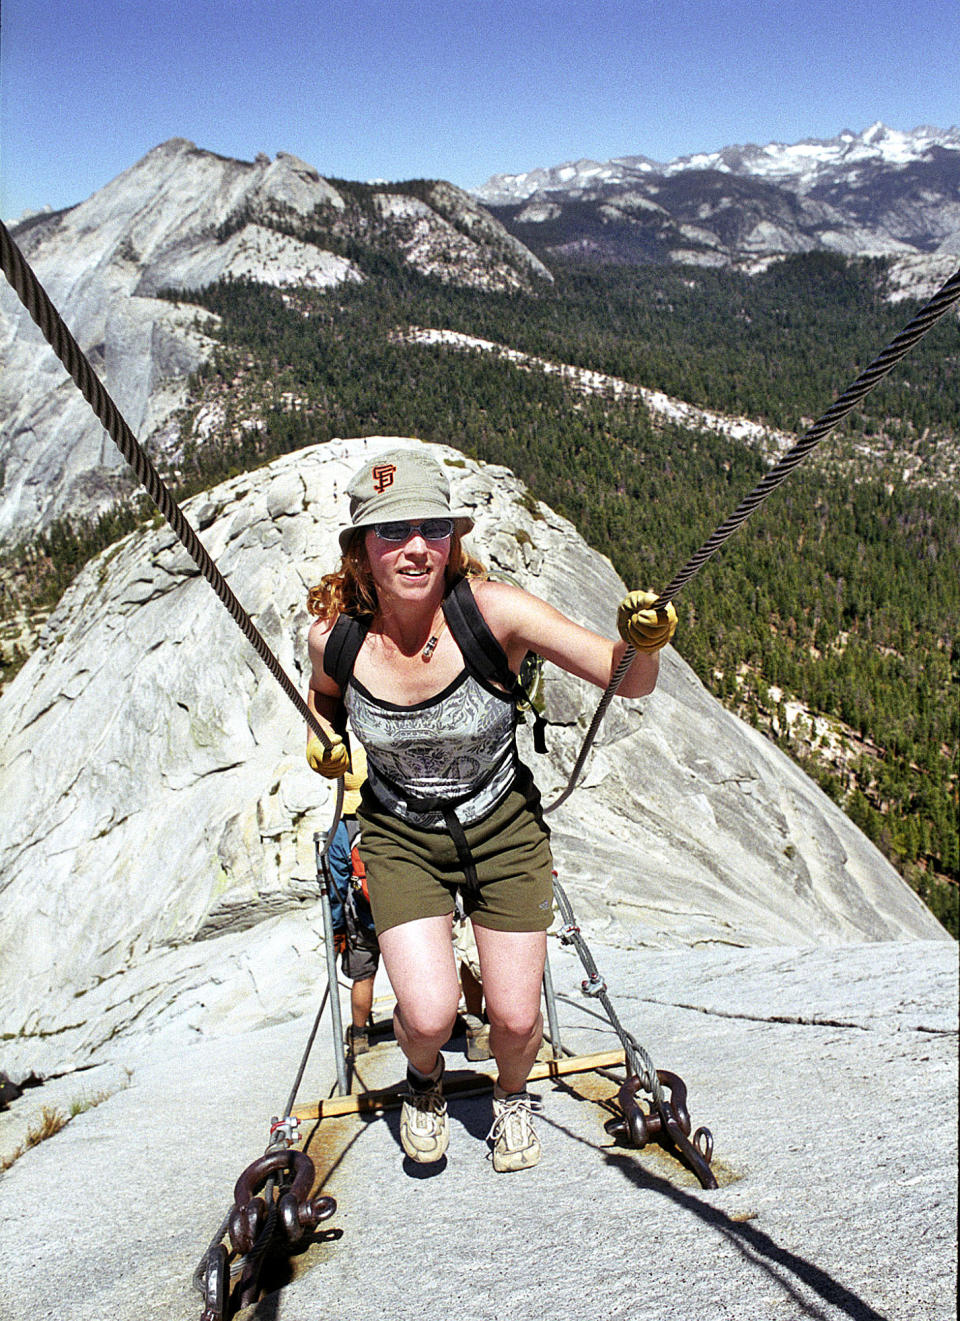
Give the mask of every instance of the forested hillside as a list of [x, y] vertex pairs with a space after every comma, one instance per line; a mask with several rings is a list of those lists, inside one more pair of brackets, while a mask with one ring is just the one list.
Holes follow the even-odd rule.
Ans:
[[[591, 544], [606, 552], [630, 585], [661, 587], [766, 470], [761, 454], [725, 437], [653, 424], [640, 401], [580, 393], [554, 376], [522, 369], [492, 355], [405, 343], [398, 333], [411, 326], [462, 331], [554, 361], [590, 367], [713, 409], [741, 413], [793, 432], [817, 415], [908, 319], [915, 307], [882, 300], [883, 263], [814, 255], [790, 259], [755, 277], [698, 269], [553, 266], [555, 286], [535, 294], [464, 291], [415, 276], [384, 252], [350, 250], [369, 276], [364, 286], [295, 295], [246, 284], [218, 285], [190, 298], [222, 317], [218, 359], [193, 382], [193, 405], [183, 417], [184, 452], [175, 477], [182, 495], [283, 452], [335, 436], [401, 434], [450, 443], [484, 460], [507, 464], [544, 500], [571, 518]], [[957, 935], [957, 713], [960, 527], [957, 462], [960, 415], [960, 338], [954, 318], [938, 327], [896, 372], [709, 564], [680, 598], [677, 647], [717, 696], [782, 743], [879, 845], [947, 926]], [[35, 592], [58, 593], [90, 549], [116, 536], [132, 511], [96, 528], [57, 527], [28, 554]], [[216, 443], [202, 442], [194, 428], [201, 410], [220, 409]], [[914, 476], [903, 482], [903, 452], [913, 455]]]

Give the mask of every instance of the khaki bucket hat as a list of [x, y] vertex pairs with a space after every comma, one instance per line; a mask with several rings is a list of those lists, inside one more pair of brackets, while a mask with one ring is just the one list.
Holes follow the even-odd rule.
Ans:
[[440, 464], [428, 454], [415, 449], [398, 449], [370, 457], [351, 479], [347, 488], [350, 504], [350, 525], [339, 533], [341, 550], [345, 551], [354, 532], [380, 522], [427, 519], [436, 517], [453, 518], [461, 533], [469, 532], [475, 524], [468, 510], [451, 510], [449, 481]]

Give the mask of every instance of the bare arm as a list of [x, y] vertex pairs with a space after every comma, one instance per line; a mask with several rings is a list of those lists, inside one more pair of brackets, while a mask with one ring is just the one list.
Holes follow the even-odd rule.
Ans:
[[[507, 654], [511, 666], [515, 673], [526, 651], [534, 650], [564, 670], [605, 689], [627, 646], [621, 639], [615, 642], [577, 624], [546, 602], [510, 584], [482, 581], [473, 584], [476, 600], [489, 626]], [[637, 653], [618, 690], [618, 696], [639, 697], [651, 693], [656, 685], [659, 668], [658, 653]]]
[[[340, 690], [323, 669], [324, 649], [332, 627], [332, 621], [317, 620], [311, 625], [308, 635], [308, 653], [311, 665], [311, 675], [307, 697], [307, 706], [318, 718], [322, 726], [332, 738], [337, 737], [332, 725], [341, 700]], [[307, 733], [308, 742], [313, 735], [308, 726]]]

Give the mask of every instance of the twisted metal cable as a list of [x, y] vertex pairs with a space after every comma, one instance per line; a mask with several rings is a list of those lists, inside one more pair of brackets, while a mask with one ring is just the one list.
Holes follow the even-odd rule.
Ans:
[[581, 962], [588, 975], [588, 983], [584, 983], [584, 992], [600, 1002], [609, 1021], [624, 1048], [629, 1072], [637, 1076], [645, 1090], [652, 1095], [657, 1108], [662, 1111], [665, 1103], [660, 1082], [650, 1055], [622, 1025], [606, 990], [606, 984], [599, 972], [591, 952], [576, 923], [572, 906], [555, 874], [553, 881], [554, 895], [564, 924], [560, 933], [562, 941], [574, 944]]
[[[328, 735], [233, 592], [138, 441], [5, 226], [0, 221], [0, 258], [6, 278], [147, 492], [245, 636], [308, 725], [327, 749], [332, 745]], [[329, 994], [328, 986], [317, 1012], [284, 1115], [290, 1114]], [[228, 1213], [193, 1274], [193, 1285], [203, 1291], [203, 1276], [211, 1255], [225, 1235], [229, 1221]], [[276, 1207], [273, 1199], [267, 1223], [251, 1255], [257, 1271], [276, 1226]], [[323, 847], [328, 848], [341, 817], [344, 790], [342, 777], [337, 781], [334, 815]]]
[[278, 1210], [278, 1181], [272, 1174], [267, 1180], [263, 1190], [268, 1206], [265, 1221], [250, 1252], [242, 1255], [231, 1270], [231, 1274], [242, 1275], [249, 1271], [246, 1287], [243, 1292], [251, 1301], [257, 1290], [264, 1260], [276, 1234], [280, 1221]]
[[[918, 313], [784, 455], [690, 558], [657, 598], [651, 609], [659, 609], [675, 598], [716, 552], [763, 502], [879, 381], [888, 374], [960, 298], [960, 272], [959, 268]], [[597, 706], [577, 759], [564, 790], [543, 812], [548, 813], [557, 809], [570, 795], [576, 786], [606, 711], [636, 654], [635, 649], [628, 646]]]
[[[332, 745], [328, 735], [233, 592], [138, 441], [5, 226], [0, 221], [0, 258], [6, 278], [147, 492], [246, 637], [308, 725], [327, 749]], [[277, 1223], [276, 1203], [272, 1196], [268, 1220], [249, 1257], [257, 1274]], [[290, 1114], [329, 994], [328, 985], [318, 1010], [284, 1114]], [[203, 1293], [203, 1277], [211, 1256], [226, 1234], [230, 1216], [229, 1211], [194, 1272], [193, 1285]], [[341, 816], [344, 789], [342, 777], [338, 781], [333, 819], [324, 846], [328, 848]]]
[[285, 1118], [292, 1115], [294, 1105], [314, 1042], [330, 993], [331, 988], [329, 981], [326, 987], [302, 1056], [298, 1071], [287, 1100], [286, 1106], [281, 1117]]
[[122, 415], [5, 226], [0, 221], [0, 258], [8, 281], [101, 422], [155, 505], [171, 527], [236, 623], [312, 731], [326, 748], [330, 748], [330, 739], [219, 570]]

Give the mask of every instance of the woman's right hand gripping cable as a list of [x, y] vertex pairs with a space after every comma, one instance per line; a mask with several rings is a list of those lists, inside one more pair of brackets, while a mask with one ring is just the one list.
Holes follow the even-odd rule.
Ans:
[[329, 779], [335, 779], [343, 776], [350, 766], [349, 752], [344, 742], [339, 736], [333, 735], [329, 747], [325, 747], [316, 735], [312, 735], [308, 741], [306, 749], [306, 759], [312, 770]]

